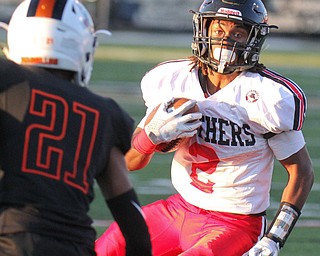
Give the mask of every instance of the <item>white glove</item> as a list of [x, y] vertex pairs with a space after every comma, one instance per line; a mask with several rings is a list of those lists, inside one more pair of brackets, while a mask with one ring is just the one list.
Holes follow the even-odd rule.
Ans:
[[200, 118], [203, 116], [200, 112], [185, 114], [185, 113], [196, 105], [196, 100], [189, 100], [176, 109], [167, 112], [168, 106], [171, 102], [161, 104], [150, 122], [144, 128], [147, 135], [154, 144], [159, 144], [165, 142], [169, 142], [175, 139], [180, 138], [187, 137], [191, 137], [197, 133], [197, 129], [201, 124]]
[[272, 240], [272, 239], [265, 237], [264, 237], [259, 241], [257, 242], [255, 246], [251, 248], [248, 255], [251, 256], [278, 256], [280, 249], [279, 244]]

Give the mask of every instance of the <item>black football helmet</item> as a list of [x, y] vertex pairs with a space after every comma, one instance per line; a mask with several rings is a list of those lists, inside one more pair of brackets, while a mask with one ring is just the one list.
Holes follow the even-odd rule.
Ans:
[[[198, 12], [193, 11], [193, 32], [192, 53], [196, 57], [203, 63], [216, 72], [227, 74], [237, 71], [242, 71], [252, 68], [258, 62], [261, 49], [266, 37], [269, 33], [271, 28], [278, 28], [273, 25], [268, 25], [267, 11], [261, 0], [205, 0], [200, 7]], [[209, 37], [209, 26], [213, 20], [225, 20], [240, 23], [248, 30], [249, 34], [246, 43], [240, 43], [228, 38], [217, 38]], [[220, 45], [220, 53], [218, 59], [217, 54], [212, 52], [212, 46]], [[228, 54], [225, 53], [228, 48]], [[216, 58], [212, 58], [215, 54]]]

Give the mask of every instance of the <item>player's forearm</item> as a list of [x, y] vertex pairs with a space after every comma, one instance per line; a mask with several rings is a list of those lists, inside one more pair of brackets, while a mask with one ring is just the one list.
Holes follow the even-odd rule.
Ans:
[[284, 166], [288, 173], [288, 183], [284, 190], [282, 197], [280, 206], [272, 222], [269, 227], [265, 236], [277, 243], [280, 248], [282, 248], [299, 218], [302, 209], [310, 192], [314, 179], [312, 164], [307, 151], [305, 147], [298, 152], [287, 159], [281, 161], [281, 164]]
[[127, 152], [125, 158], [128, 170], [131, 171], [138, 170], [144, 168], [150, 161], [153, 155], [154, 154], [143, 154], [137, 151], [136, 149], [132, 148]]
[[291, 174], [287, 185], [283, 192], [283, 194], [281, 200], [283, 202], [287, 202], [294, 205], [300, 210], [302, 209], [307, 199], [311, 189], [313, 182], [314, 178], [313, 173], [311, 170], [306, 170], [303, 175], [295, 175]]

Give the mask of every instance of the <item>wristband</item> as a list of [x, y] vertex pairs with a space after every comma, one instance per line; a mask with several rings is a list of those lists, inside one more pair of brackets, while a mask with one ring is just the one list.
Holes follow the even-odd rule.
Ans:
[[273, 240], [280, 245], [281, 249], [283, 247], [285, 242], [294, 226], [299, 217], [301, 213], [300, 212], [298, 208], [293, 205], [285, 202], [282, 202], [278, 211], [265, 236]]
[[152, 143], [152, 142], [147, 135], [144, 129], [141, 132], [136, 135], [133, 139], [132, 146], [139, 152], [143, 154], [150, 154], [154, 152], [156, 148], [156, 145]]

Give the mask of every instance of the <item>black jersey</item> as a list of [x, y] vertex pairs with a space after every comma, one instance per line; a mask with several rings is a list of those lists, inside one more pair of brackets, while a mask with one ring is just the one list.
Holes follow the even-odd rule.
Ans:
[[[118, 106], [114, 100], [102, 97], [93, 93], [88, 89], [60, 79], [43, 69], [32, 67], [24, 67], [4, 59], [0, 59], [0, 165], [2, 177], [0, 187], [0, 224], [2, 233], [26, 231], [92, 244], [95, 238], [95, 233], [91, 226], [92, 221], [88, 216], [89, 205], [93, 198], [93, 179], [103, 172], [108, 163], [109, 153], [112, 147], [117, 147], [124, 153], [129, 150], [131, 137], [133, 130], [133, 119]], [[1, 223], [1, 215], [5, 212], [10, 213], [11, 222]]]

